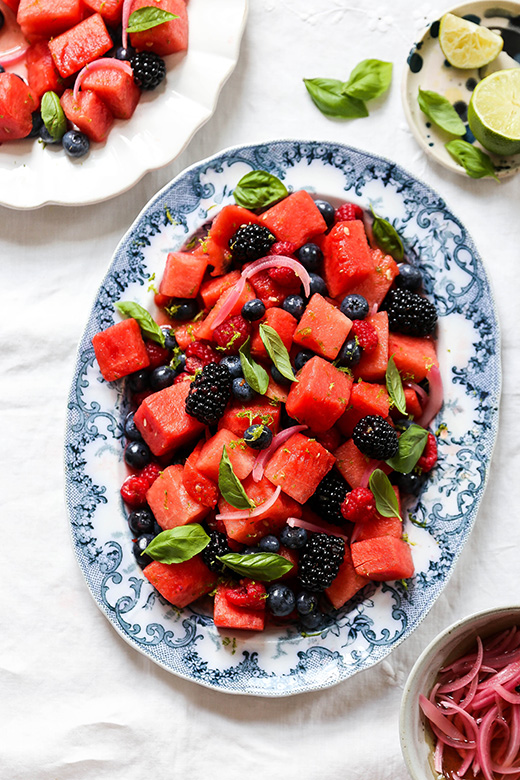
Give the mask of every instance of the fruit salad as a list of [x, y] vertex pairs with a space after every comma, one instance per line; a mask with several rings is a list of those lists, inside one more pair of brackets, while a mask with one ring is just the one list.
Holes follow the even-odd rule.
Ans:
[[124, 419], [125, 463], [130, 471], [121, 488], [136, 559], [146, 578], [170, 604], [181, 608], [208, 594], [213, 600], [217, 628], [261, 630], [271, 622], [295, 620], [303, 631], [317, 630], [370, 582], [411, 579], [415, 573], [411, 550], [403, 531], [403, 500], [418, 493], [437, 461], [436, 437], [430, 426], [442, 404], [442, 389], [435, 343], [437, 312], [423, 292], [420, 268], [403, 259], [403, 242], [388, 221], [356, 203], [335, 206], [302, 190], [253, 206], [226, 204], [204, 231], [179, 250], [168, 254], [151, 313], [131, 300], [115, 304], [123, 319], [92, 338], [101, 375], [110, 382], [123, 380], [129, 410]]

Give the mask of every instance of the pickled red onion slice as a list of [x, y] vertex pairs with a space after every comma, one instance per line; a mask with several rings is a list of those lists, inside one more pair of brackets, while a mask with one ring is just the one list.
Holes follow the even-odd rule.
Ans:
[[131, 8], [134, 0], [124, 0], [122, 10], [122, 46], [126, 49], [128, 45], [128, 35], [127, 31], [129, 20], [131, 13]]
[[279, 496], [282, 488], [278, 486], [273, 494], [269, 499], [252, 510], [240, 510], [236, 512], [225, 512], [216, 515], [216, 520], [236, 519], [238, 520], [258, 517], [266, 513], [275, 503]]
[[418, 396], [420, 401], [421, 407], [425, 407], [428, 401], [428, 395], [426, 391], [419, 385], [416, 383], [407, 381], [403, 382], [403, 386], [414, 390]]
[[281, 255], [274, 255], [270, 256], [266, 256], [255, 261], [242, 271], [242, 278], [247, 279], [259, 272], [277, 267], [290, 267], [300, 279], [303, 285], [306, 297], [310, 296], [310, 277], [307, 271], [302, 264], [293, 258], [288, 257]]
[[442, 733], [446, 737], [450, 740], [449, 744], [456, 742], [458, 747], [475, 747], [475, 743], [471, 743], [466, 739], [464, 735], [440, 710], [436, 705], [431, 702], [422, 694], [419, 695], [419, 705], [431, 724], [436, 726]]
[[423, 410], [421, 416], [414, 422], [427, 429], [442, 407], [443, 401], [443, 386], [440, 371], [437, 366], [432, 366], [429, 372], [428, 378], [429, 384], [429, 391], [428, 400]]
[[[317, 525], [301, 519], [302, 518], [289, 517], [286, 522], [289, 526], [294, 527], [301, 527], [310, 532], [317, 533], [330, 533], [323, 528]], [[347, 542], [349, 541], [348, 537], [338, 532], [333, 535], [337, 536]]]
[[102, 69], [110, 69], [122, 71], [133, 77], [133, 72], [132, 68], [128, 62], [123, 61], [112, 58], [101, 58], [88, 64], [79, 72], [74, 85], [73, 96], [75, 101], [77, 101], [81, 85], [86, 76], [90, 73]]
[[226, 320], [238, 301], [244, 289], [246, 281], [244, 277], [240, 277], [240, 278], [233, 287], [229, 288], [229, 295], [211, 325], [211, 330], [214, 330]]
[[308, 426], [304, 425], [297, 425], [289, 428], [285, 429], [274, 436], [270, 445], [259, 453], [257, 457], [253, 468], [252, 475], [254, 481], [259, 482], [263, 476], [266, 463], [277, 448], [287, 440], [294, 434], [303, 430], [307, 429]]
[[439, 689], [439, 693], [446, 693], [458, 690], [467, 686], [479, 672], [482, 663], [483, 655], [483, 646], [481, 638], [477, 637], [478, 652], [475, 662], [471, 670], [465, 675], [457, 680], [440, 686]]
[[0, 64], [5, 65], [14, 64], [22, 59], [25, 55], [29, 47], [29, 44], [19, 44], [19, 45], [0, 53]]

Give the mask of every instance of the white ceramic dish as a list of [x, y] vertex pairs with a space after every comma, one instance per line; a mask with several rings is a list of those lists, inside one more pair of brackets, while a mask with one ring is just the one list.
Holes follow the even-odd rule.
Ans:
[[[402, 79], [402, 98], [406, 117], [413, 134], [422, 149], [437, 162], [452, 171], [467, 176], [463, 168], [454, 161], [445, 148], [445, 144], [454, 137], [434, 125], [420, 109], [417, 100], [419, 88], [436, 92], [442, 95], [458, 108], [462, 119], [467, 125], [467, 109], [473, 89], [480, 80], [493, 71], [520, 66], [520, 4], [506, 0], [481, 0], [464, 4], [445, 10], [458, 16], [468, 16], [472, 20], [501, 33], [504, 39], [504, 49], [492, 64], [480, 69], [464, 70], [453, 68], [446, 62], [438, 41], [439, 20], [432, 22], [411, 49]], [[517, 172], [520, 167], [520, 155], [501, 157], [485, 152], [491, 156], [499, 178], [507, 177]], [[468, 127], [464, 139], [472, 143], [475, 139]]]
[[153, 92], [144, 93], [132, 118], [128, 121], [116, 120], [105, 144], [92, 144], [90, 154], [73, 162], [61, 148], [46, 147], [34, 140], [23, 140], [0, 145], [0, 204], [17, 209], [33, 209], [48, 204], [76, 206], [100, 202], [128, 190], [148, 172], [169, 164], [186, 146], [195, 133], [213, 115], [221, 88], [233, 70], [238, 59], [240, 43], [247, 15], [247, 0], [190, 0], [188, 7], [190, 34], [188, 51], [184, 54], [172, 55], [167, 58], [167, 76], [163, 85]]

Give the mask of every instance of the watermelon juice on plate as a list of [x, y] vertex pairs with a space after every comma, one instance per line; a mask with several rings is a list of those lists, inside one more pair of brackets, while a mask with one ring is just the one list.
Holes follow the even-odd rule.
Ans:
[[[469, 237], [434, 193], [389, 162], [337, 145], [289, 141], [228, 151], [188, 170], [155, 197], [123, 240], [100, 291], [82, 344], [71, 397], [67, 457], [68, 499], [76, 553], [97, 603], [126, 639], [173, 672], [207, 685], [234, 692], [281, 695], [330, 685], [380, 660], [416, 626], [445, 584], [474, 519], [495, 434], [499, 369], [496, 326], [476, 364], [473, 344], [481, 323], [476, 310], [485, 306], [494, 322], [493, 304], [487, 289], [476, 308], [465, 277], [477, 267], [480, 291], [488, 285]], [[445, 384], [444, 406], [431, 428], [439, 447], [439, 461], [407, 515], [385, 474], [400, 456], [397, 438], [412, 440], [426, 420], [427, 391], [419, 384], [438, 370]], [[398, 269], [393, 259], [368, 243], [359, 206], [386, 219], [373, 225], [375, 237], [394, 229], [403, 238], [405, 254], [425, 280], [420, 299], [439, 314], [437, 350], [433, 347], [431, 311], [420, 315], [426, 331], [410, 335], [387, 323], [401, 316], [403, 291], [391, 292]], [[235, 204], [232, 191], [244, 174], [259, 169], [259, 162], [291, 191], [276, 204], [251, 212]], [[140, 542], [155, 559], [142, 570], [135, 562], [133, 541], [142, 525], [129, 503], [143, 501], [143, 492], [163, 533]], [[165, 329], [169, 343], [150, 345], [151, 323], [140, 329], [149, 310]], [[354, 212], [334, 225], [320, 200], [336, 206], [349, 201]], [[353, 292], [369, 302], [369, 315], [361, 318], [343, 302]], [[359, 520], [357, 500], [376, 500], [370, 522]], [[119, 331], [126, 344], [122, 368], [112, 356], [119, 350]], [[141, 484], [119, 494], [130, 471]], [[410, 407], [400, 412], [389, 408], [398, 402], [399, 388]], [[423, 430], [424, 468], [433, 451]], [[324, 256], [320, 268], [314, 265], [310, 243]], [[417, 424], [403, 425], [403, 414], [412, 410]], [[91, 344], [93, 335], [97, 357], [108, 382], [102, 380]], [[215, 596], [215, 616], [211, 599], [192, 600], [205, 592]], [[451, 263], [468, 252], [473, 264]], [[169, 607], [150, 583], [178, 608]], [[116, 302], [127, 319], [114, 316]], [[138, 384], [144, 368], [149, 386]], [[240, 627], [265, 629], [260, 635]]]

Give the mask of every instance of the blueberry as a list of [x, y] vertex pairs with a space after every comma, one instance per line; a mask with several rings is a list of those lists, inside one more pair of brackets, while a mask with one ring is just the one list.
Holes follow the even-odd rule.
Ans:
[[358, 294], [350, 294], [345, 296], [340, 307], [340, 311], [351, 320], [362, 320], [369, 314], [369, 305], [366, 299], [362, 296]]
[[311, 243], [306, 243], [297, 252], [297, 258], [307, 271], [312, 272], [318, 271], [323, 260], [323, 254], [321, 249], [315, 244]]
[[271, 368], [271, 375], [273, 379], [277, 384], [282, 385], [288, 385], [291, 381], [282, 374], [274, 364]]
[[62, 142], [63, 147], [68, 156], [76, 159], [82, 157], [88, 153], [90, 146], [90, 140], [85, 134], [75, 130], [69, 130], [63, 135]]
[[244, 319], [251, 322], [256, 321], [260, 319], [264, 316], [265, 312], [265, 305], [260, 299], [256, 298], [246, 302], [242, 308], [241, 313]]
[[138, 441], [142, 440], [142, 437], [134, 422], [134, 412], [130, 412], [126, 417], [124, 423], [124, 433], [127, 439], [134, 441]]
[[422, 286], [423, 278], [421, 273], [418, 268], [407, 263], [398, 263], [399, 273], [395, 279], [395, 286], [402, 289], [406, 289], [412, 291], [417, 291]]
[[358, 364], [362, 355], [362, 351], [355, 338], [353, 339], [347, 339], [341, 348], [336, 359], [338, 365], [342, 367], [352, 367]]
[[170, 351], [174, 351], [178, 347], [178, 343], [173, 332], [171, 328], [167, 326], [162, 326], [161, 329], [165, 339], [165, 343], [164, 345], [166, 349]]
[[124, 47], [120, 46], [115, 50], [114, 55], [115, 59], [124, 61], [128, 61], [136, 54], [136, 50], [130, 46]]
[[132, 393], [137, 394], [143, 392], [149, 388], [149, 373], [145, 370], [140, 370], [128, 376], [127, 382], [128, 390]]
[[296, 608], [300, 616], [309, 615], [318, 611], [318, 598], [316, 594], [305, 591], [301, 591], [296, 598]]
[[392, 482], [398, 486], [400, 491], [406, 494], [414, 495], [418, 495], [425, 481], [425, 476], [412, 472], [406, 474], [402, 474], [398, 472], [394, 472], [392, 475]]
[[323, 614], [319, 611], [313, 612], [307, 615], [301, 615], [299, 620], [303, 627], [309, 630], [315, 630], [319, 628], [323, 624], [324, 618]]
[[124, 459], [127, 465], [131, 468], [139, 470], [143, 468], [149, 464], [151, 460], [151, 452], [147, 445], [142, 441], [130, 441], [125, 450], [124, 455]]
[[298, 320], [301, 319], [305, 309], [305, 304], [303, 299], [301, 296], [292, 294], [286, 297], [282, 304], [282, 308], [293, 316]]
[[251, 547], [246, 547], [242, 552], [241, 554], [246, 555], [251, 555], [256, 554], [262, 552], [262, 550], [257, 546], [249, 546]]
[[309, 273], [310, 279], [310, 290], [309, 297], [311, 297], [315, 294], [319, 294], [322, 296], [328, 296], [328, 290], [325, 282], [322, 277], [314, 273]]
[[335, 211], [334, 207], [328, 202], [323, 200], [315, 200], [315, 204], [325, 221], [327, 225], [327, 227], [331, 227], [334, 223]]
[[280, 617], [289, 615], [293, 610], [295, 606], [295, 596], [293, 591], [288, 586], [280, 584], [275, 584], [268, 587], [267, 592], [267, 606], [273, 615]]
[[39, 137], [41, 133], [41, 129], [43, 125], [43, 120], [40, 111], [36, 111], [32, 113], [32, 128], [30, 132], [27, 137], [30, 138], [34, 138]]
[[169, 307], [167, 307], [167, 312], [174, 320], [186, 320], [194, 318], [198, 312], [198, 305], [195, 299], [172, 299]]
[[256, 450], [263, 450], [270, 446], [273, 436], [272, 431], [266, 425], [260, 424], [253, 424], [246, 429], [243, 436], [244, 440], [249, 447]]
[[43, 124], [41, 128], [39, 133], [40, 139], [44, 144], [51, 145], [57, 145], [61, 144], [61, 138], [57, 139], [53, 138], [48, 130], [44, 124]]
[[248, 402], [254, 399], [256, 394], [252, 387], [248, 384], [244, 378], [234, 378], [232, 385], [232, 391], [235, 398], [243, 402]]
[[185, 371], [186, 363], [186, 357], [184, 353], [179, 353], [174, 356], [173, 361], [174, 367], [177, 374]]
[[220, 360], [220, 365], [225, 365], [228, 369], [233, 379], [242, 377], [242, 367], [240, 357], [236, 355], [229, 355], [231, 356], [226, 356]]
[[273, 553], [278, 554], [280, 547], [280, 543], [276, 536], [271, 534], [264, 537], [259, 541], [258, 546], [262, 552]]
[[298, 526], [292, 527], [286, 524], [282, 529], [279, 537], [281, 544], [290, 549], [299, 549], [303, 547], [307, 540], [307, 532], [304, 528], [296, 527]]
[[307, 362], [315, 356], [315, 354], [308, 350], [300, 350], [296, 355], [294, 362], [294, 364], [296, 371], [300, 370]]
[[152, 562], [152, 558], [150, 556], [142, 554], [146, 548], [153, 538], [153, 534], [143, 534], [137, 538], [133, 546], [133, 551], [136, 561], [141, 568], [145, 567]]
[[156, 392], [171, 386], [176, 378], [176, 371], [168, 366], [164, 365], [155, 368], [151, 373], [149, 381], [151, 390]]
[[137, 537], [146, 534], [150, 534], [155, 535], [154, 530], [156, 521], [152, 513], [149, 509], [138, 509], [131, 512], [128, 517], [128, 524], [131, 532]]

